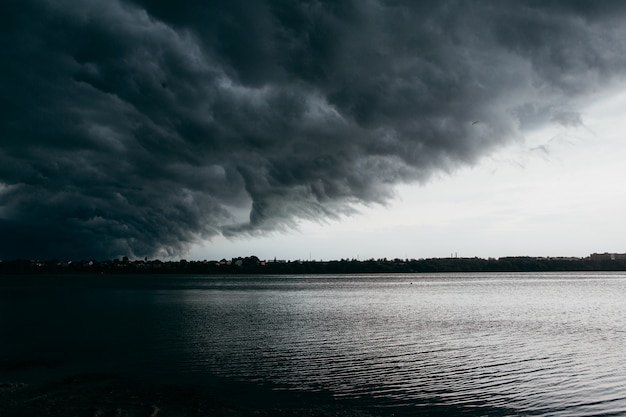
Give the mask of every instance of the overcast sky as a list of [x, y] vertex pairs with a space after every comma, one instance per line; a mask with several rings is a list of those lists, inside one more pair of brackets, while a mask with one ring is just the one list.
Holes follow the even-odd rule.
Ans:
[[585, 256], [592, 252], [626, 252], [625, 192], [626, 64], [626, 3], [619, 1], [261, 1], [25, 0], [0, 4], [0, 259], [148, 257], [202, 259], [255, 255], [262, 258], [307, 259], [524, 255]]

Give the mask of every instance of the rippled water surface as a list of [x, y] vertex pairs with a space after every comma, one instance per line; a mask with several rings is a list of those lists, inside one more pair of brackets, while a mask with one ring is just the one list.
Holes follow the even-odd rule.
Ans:
[[[451, 406], [463, 413], [478, 415], [626, 415], [626, 273], [553, 273], [549, 274], [463, 274], [358, 276], [228, 277], [162, 276], [99, 277], [0, 277], [0, 358], [5, 364], [0, 380], [13, 372], [40, 372], [44, 365], [51, 373], [102, 369], [163, 379], [203, 381], [217, 376], [229, 380], [270, 384], [277, 389], [327, 392], [350, 401], [364, 400], [375, 406], [414, 411], [435, 404]], [[7, 363], [26, 364], [11, 367]]]

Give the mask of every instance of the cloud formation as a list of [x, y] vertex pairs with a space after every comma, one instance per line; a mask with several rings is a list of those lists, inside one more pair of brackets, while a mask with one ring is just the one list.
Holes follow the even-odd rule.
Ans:
[[427, 180], [434, 173], [473, 163], [497, 147], [522, 137], [523, 131], [546, 123], [583, 124], [575, 104], [625, 75], [626, 12], [622, 2], [532, 1], [349, 1], [341, 2], [284, 0], [212, 2], [193, 0], [171, 2], [108, 0], [24, 0], [0, 5], [0, 258], [27, 257], [103, 258], [123, 255], [140, 256], [180, 255], [196, 242], [221, 234], [235, 236], [291, 228], [300, 219], [322, 219], [351, 213], [355, 203], [385, 203], [392, 195], [395, 184]]

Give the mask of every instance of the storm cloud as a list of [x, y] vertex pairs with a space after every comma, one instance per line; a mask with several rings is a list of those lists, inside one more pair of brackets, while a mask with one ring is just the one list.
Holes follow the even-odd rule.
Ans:
[[181, 256], [192, 244], [221, 234], [230, 237], [290, 229], [301, 219], [323, 219], [352, 214], [355, 204], [383, 204], [393, 196], [396, 184], [427, 181], [433, 174], [477, 162], [498, 147], [523, 138], [524, 131], [546, 123], [583, 124], [577, 103], [623, 79], [626, 72], [626, 12], [622, 2], [534, 1], [231, 1], [25, 0], [0, 4], [0, 258], [30, 257], [106, 258], [116, 256]]

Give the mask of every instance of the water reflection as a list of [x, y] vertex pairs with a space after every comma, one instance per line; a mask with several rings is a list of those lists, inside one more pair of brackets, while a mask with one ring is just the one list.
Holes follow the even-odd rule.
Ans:
[[[626, 276], [618, 274], [460, 274], [359, 277], [129, 277], [115, 281], [76, 281], [37, 292], [14, 286], [0, 295], [0, 337], [14, 342], [0, 348], [4, 357], [41, 357], [43, 342], [48, 356], [83, 369], [100, 367], [166, 380], [206, 381], [219, 376], [231, 381], [271, 383], [276, 389], [331, 392], [337, 398], [412, 413], [420, 406], [445, 413], [462, 410], [479, 415], [537, 414], [556, 415], [626, 414], [626, 367], [622, 353], [626, 335]], [[34, 336], [23, 332], [23, 328], [35, 329]], [[8, 293], [22, 294], [22, 299], [10, 297]]]
[[626, 402], [620, 390], [624, 383], [620, 346], [624, 341], [623, 305], [624, 281], [621, 277], [574, 277], [562, 276], [485, 279], [442, 278], [420, 281], [412, 276], [413, 286], [406, 279], [389, 281], [368, 278], [344, 281], [338, 287], [329, 282], [264, 282], [251, 290], [249, 281], [226, 292], [201, 291], [193, 294], [200, 313], [190, 321], [191, 339], [202, 340], [201, 363], [213, 372], [248, 380], [267, 380], [294, 389], [325, 389], [343, 397], [373, 396], [395, 405], [408, 406], [438, 402], [479, 408], [487, 405], [536, 413], [587, 415], [592, 409], [625, 410]]

